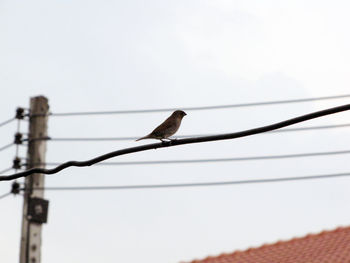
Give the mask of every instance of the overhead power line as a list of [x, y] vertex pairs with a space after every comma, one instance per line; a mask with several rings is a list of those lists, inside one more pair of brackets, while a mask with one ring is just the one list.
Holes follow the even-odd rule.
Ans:
[[305, 176], [295, 177], [275, 178], [255, 179], [249, 180], [227, 181], [212, 182], [192, 183], [166, 184], [139, 185], [132, 185], [110, 186], [84, 186], [58, 187], [54, 187], [32, 188], [37, 190], [54, 191], [77, 191], [100, 190], [111, 190], [144, 189], [167, 188], [174, 188], [195, 187], [199, 187], [220, 186], [248, 184], [267, 183], [285, 182], [290, 181], [312, 180], [319, 179], [334, 178], [345, 177], [350, 176], [350, 172], [345, 173], [325, 174], [319, 175]]
[[0, 127], [5, 126], [5, 125], [10, 123], [16, 119], [17, 118], [12, 118], [10, 119], [9, 119], [0, 123]]
[[10, 167], [6, 169], [0, 171], [0, 175], [9, 171], [13, 169], [14, 168]]
[[271, 133], [275, 133], [292, 132], [304, 131], [315, 130], [330, 129], [345, 128], [350, 127], [350, 124], [337, 124], [335, 125], [328, 125], [314, 126], [306, 127], [294, 128], [290, 128], [275, 130], [268, 132]]
[[[277, 155], [255, 156], [246, 157], [226, 158], [221, 158], [199, 159], [192, 159], [184, 160], [186, 159], [178, 160], [167, 160], [145, 161], [138, 161], [116, 162], [104, 162], [98, 163], [95, 165], [106, 166], [131, 165], [143, 165], [166, 164], [172, 164], [195, 163], [210, 163], [223, 162], [246, 161], [268, 160], [275, 159], [281, 159], [300, 158], [305, 157], [326, 156], [335, 155], [350, 154], [350, 150], [343, 151], [335, 151], [321, 152], [303, 153], [295, 154]], [[53, 166], [59, 165], [62, 163], [48, 162], [47, 161], [46, 165]]]
[[[56, 142], [63, 141], [75, 142], [94, 141], [126, 141], [135, 140], [141, 137], [142, 136], [134, 136], [132, 137], [88, 137], [84, 138], [80, 137], [71, 137], [61, 138], [57, 137], [39, 138], [35, 138], [32, 140], [42, 140], [40, 139], [47, 140]], [[345, 128], [350, 127], [350, 124], [338, 124], [336, 125], [332, 125], [314, 126], [308, 127], [294, 128], [274, 130], [266, 133], [272, 133], [295, 132], [302, 131], [317, 130], [328, 129]], [[174, 136], [174, 138], [179, 139], [192, 137], [209, 136], [214, 134], [196, 134], [194, 135], [182, 135]]]
[[0, 152], [9, 148], [14, 145], [14, 143], [10, 143], [4, 146], [0, 147]]
[[11, 180], [30, 175], [34, 173], [51, 174], [55, 174], [62, 170], [72, 166], [81, 167], [94, 165], [95, 164], [117, 156], [143, 151], [160, 148], [170, 147], [187, 144], [206, 142], [232, 139], [249, 136], [281, 128], [305, 121], [340, 112], [350, 110], [350, 104], [340, 106], [304, 115], [291, 119], [270, 125], [239, 132], [192, 138], [189, 138], [169, 141], [167, 142], [156, 143], [127, 148], [111, 152], [86, 161], [69, 161], [51, 169], [37, 168], [32, 168], [25, 171], [6, 176], [0, 176], [0, 181]]
[[10, 191], [9, 193], [8, 193], [1, 195], [0, 194], [0, 199], [2, 199], [12, 194], [11, 193]]
[[350, 94], [346, 94], [342, 95], [318, 97], [285, 100], [269, 101], [260, 102], [244, 103], [237, 104], [219, 105], [210, 106], [194, 107], [167, 108], [149, 109], [123, 110], [107, 111], [95, 111], [77, 112], [55, 113], [50, 113], [51, 116], [72, 116], [93, 115], [101, 115], [124, 114], [148, 113], [161, 112], [167, 112], [176, 110], [181, 109], [187, 111], [210, 110], [217, 109], [236, 108], [258, 106], [273, 105], [282, 104], [299, 103], [304, 102], [317, 101], [337, 99], [346, 98], [350, 97]]

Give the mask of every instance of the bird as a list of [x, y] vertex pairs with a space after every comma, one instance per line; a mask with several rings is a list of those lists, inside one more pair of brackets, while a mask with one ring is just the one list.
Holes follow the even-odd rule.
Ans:
[[170, 141], [172, 140], [167, 137], [169, 137], [176, 133], [180, 126], [183, 117], [187, 115], [184, 111], [180, 110], [175, 110], [177, 111], [174, 111], [170, 117], [169, 117], [149, 134], [136, 140], [137, 141], [145, 139], [158, 139], [164, 142], [164, 139], [169, 139]]

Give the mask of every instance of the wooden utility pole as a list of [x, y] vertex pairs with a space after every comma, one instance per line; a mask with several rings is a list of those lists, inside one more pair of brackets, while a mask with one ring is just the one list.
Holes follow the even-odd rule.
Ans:
[[[41, 263], [41, 235], [42, 223], [46, 222], [47, 215], [48, 201], [44, 200], [44, 190], [34, 189], [36, 188], [44, 188], [44, 175], [36, 173], [25, 178], [25, 190], [23, 206], [22, 229], [20, 251], [20, 263]], [[46, 140], [37, 139], [47, 137], [47, 129], [48, 113], [49, 107], [47, 98], [42, 96], [30, 98], [30, 107], [29, 128], [27, 158], [27, 169], [38, 167], [45, 168]]]

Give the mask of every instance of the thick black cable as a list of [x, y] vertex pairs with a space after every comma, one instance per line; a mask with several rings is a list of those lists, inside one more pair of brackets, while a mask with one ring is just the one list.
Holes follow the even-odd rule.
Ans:
[[9, 148], [14, 145], [14, 143], [10, 143], [4, 146], [0, 147], [0, 152]]
[[4, 126], [5, 125], [10, 123], [16, 119], [15, 117], [12, 118], [7, 120], [0, 123], [0, 127]]
[[[110, 186], [83, 186], [61, 187], [49, 187], [33, 188], [33, 190], [58, 191], [73, 191], [96, 190], [115, 190], [138, 189], [143, 189], [166, 188], [171, 188], [194, 187], [217, 186], [249, 184], [264, 183], [286, 182], [289, 181], [299, 181], [304, 180], [323, 179], [330, 178], [345, 177], [350, 176], [350, 172], [345, 173], [327, 174], [307, 176], [294, 177], [276, 178], [254, 179], [250, 180], [228, 181], [213, 182], [191, 183], [167, 184], [139, 185], [132, 185]], [[24, 188], [20, 190], [25, 190]]]
[[[244, 157], [226, 158], [221, 158], [199, 159], [193, 159], [167, 160], [145, 161], [138, 161], [116, 162], [103, 162], [95, 164], [101, 166], [107, 166], [130, 165], [138, 165], [171, 164], [197, 163], [210, 163], [223, 162], [246, 161], [268, 160], [277, 159], [281, 159], [300, 158], [305, 157], [326, 156], [335, 155], [350, 154], [350, 150], [346, 150], [342, 151], [337, 151], [319, 152], [305, 153], [293, 154], [277, 155], [255, 156]], [[48, 162], [44, 165], [53, 166], [59, 165], [62, 163]]]
[[[73, 142], [96, 141], [126, 141], [135, 140], [141, 137], [142, 136], [134, 136], [132, 137], [88, 137], [84, 138], [80, 137], [75, 137], [68, 138], [70, 137], [62, 138], [57, 137], [37, 138], [32, 139], [34, 140], [45, 140], [57, 142], [64, 141]], [[350, 127], [350, 124], [339, 124], [335, 125], [327, 125], [296, 128], [291, 128], [276, 130], [265, 133], [265, 134], [270, 133], [278, 133], [289, 132], [306, 131], [313, 130], [330, 129], [343, 128]], [[192, 137], [209, 136], [214, 134], [197, 134], [195, 135], [180, 135], [174, 136], [174, 138], [179, 139]]]
[[329, 96], [298, 99], [285, 100], [273, 101], [257, 102], [249, 103], [233, 104], [225, 105], [205, 106], [199, 107], [189, 107], [171, 108], [149, 109], [126, 110], [108, 111], [101, 111], [79, 112], [53, 113], [50, 113], [50, 116], [71, 116], [94, 115], [100, 115], [123, 114], [130, 114], [143, 113], [166, 112], [173, 111], [179, 109], [186, 111], [209, 110], [217, 109], [234, 108], [257, 106], [271, 105], [284, 104], [305, 102], [326, 100], [346, 98], [350, 97], [350, 94], [345, 94], [343, 95]]
[[234, 133], [223, 134], [193, 138], [189, 138], [158, 143], [143, 145], [119, 150], [108, 153], [86, 161], [69, 161], [51, 169], [39, 168], [32, 168], [25, 171], [6, 176], [0, 176], [0, 181], [12, 180], [30, 175], [34, 173], [53, 174], [72, 166], [80, 167], [89, 166], [117, 156], [148, 150], [175, 146], [187, 144], [206, 142], [232, 139], [249, 136], [281, 128], [305, 121], [340, 112], [350, 110], [350, 104], [340, 106], [308, 114], [270, 125]]

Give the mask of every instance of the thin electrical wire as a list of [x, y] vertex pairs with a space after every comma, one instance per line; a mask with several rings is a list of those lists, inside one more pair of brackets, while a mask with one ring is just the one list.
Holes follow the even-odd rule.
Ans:
[[10, 167], [6, 169], [5, 169], [1, 171], [0, 170], [0, 175], [9, 171], [13, 169], [14, 168]]
[[[199, 187], [237, 185], [247, 184], [268, 183], [284, 182], [293, 181], [310, 180], [319, 179], [334, 178], [345, 177], [350, 176], [350, 171], [345, 173], [325, 174], [319, 175], [305, 176], [295, 177], [275, 178], [255, 179], [249, 180], [227, 181], [212, 182], [192, 183], [166, 184], [139, 185], [132, 185], [110, 186], [83, 186], [61, 187], [49, 187], [33, 188], [33, 190], [58, 191], [75, 191], [98, 190], [111, 190], [144, 189], [167, 188]], [[24, 188], [20, 190], [25, 190]]]
[[276, 130], [270, 131], [267, 133], [278, 133], [291, 132], [306, 131], [315, 130], [332, 129], [345, 128], [350, 127], [350, 123], [348, 124], [342, 124], [328, 125], [314, 126], [295, 128], [288, 128]]
[[[172, 164], [195, 163], [210, 163], [223, 162], [246, 161], [271, 160], [276, 159], [286, 159], [307, 157], [326, 156], [335, 155], [350, 154], [350, 150], [346, 150], [342, 151], [335, 151], [321, 152], [303, 153], [295, 154], [277, 155], [255, 156], [246, 157], [224, 158], [197, 159], [181, 160], [168, 160], [146, 161], [138, 161], [116, 162], [104, 162], [98, 163], [95, 165], [102, 166], [106, 166], [129, 165], [143, 165], [166, 164]], [[54, 166], [59, 165], [62, 163], [52, 162], [44, 163], [49, 166]]]
[[1, 195], [0, 194], [0, 199], [2, 199], [12, 194], [11, 193], [10, 191], [9, 193], [8, 193]]
[[299, 103], [304, 102], [317, 101], [337, 99], [346, 98], [350, 97], [350, 94], [345, 94], [343, 95], [329, 96], [308, 98], [298, 99], [285, 100], [271, 101], [260, 102], [246, 103], [237, 104], [221, 105], [208, 106], [196, 107], [189, 107], [169, 108], [147, 109], [127, 110], [105, 111], [97, 111], [77, 112], [55, 113], [50, 113], [49, 116], [72, 116], [93, 115], [101, 115], [124, 114], [148, 113], [161, 112], [167, 112], [176, 110], [181, 109], [186, 111], [209, 110], [217, 109], [236, 108], [256, 106], [275, 105], [280, 104]]
[[5, 126], [5, 125], [10, 123], [16, 119], [16, 118], [13, 117], [13, 118], [7, 120], [0, 123], [0, 127]]
[[14, 145], [14, 143], [10, 143], [4, 146], [0, 147], [0, 152], [9, 148]]
[[[44, 139], [49, 141], [58, 142], [66, 141], [73, 142], [96, 141], [124, 141], [135, 140], [141, 137], [142, 136], [135, 136], [131, 137], [97, 137], [88, 137], [84, 138], [80, 137], [62, 138], [57, 137], [43, 138]], [[338, 125], [333, 125], [313, 126], [309, 127], [293, 128], [289, 128], [271, 131], [265, 133], [263, 134], [274, 133], [292, 132], [303, 131], [316, 130], [329, 129], [333, 129], [350, 127], [350, 124], [336, 124]], [[194, 135], [182, 135], [174, 136], [174, 139], [179, 139], [192, 137], [209, 136], [214, 134], [196, 134]], [[36, 138], [38, 139], [32, 139], [35, 140], [39, 140], [42, 138]]]

